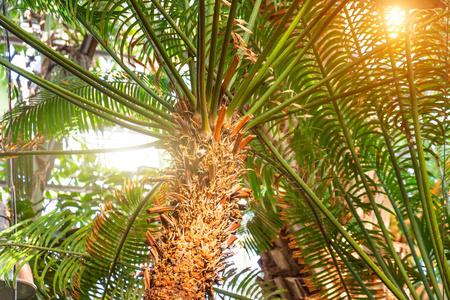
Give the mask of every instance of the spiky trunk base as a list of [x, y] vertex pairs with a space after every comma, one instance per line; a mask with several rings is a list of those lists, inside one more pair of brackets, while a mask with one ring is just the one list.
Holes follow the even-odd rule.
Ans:
[[[147, 210], [150, 214], [159, 213], [152, 220], [160, 220], [164, 229], [163, 233], [158, 237], [147, 232], [147, 239], [155, 259], [152, 266], [144, 269], [146, 291], [145, 300], [206, 299], [206, 295], [212, 295], [213, 282], [220, 282], [219, 274], [228, 255], [225, 251], [237, 237], [231, 235], [240, 225], [241, 212], [238, 203], [239, 199], [251, 197], [251, 191], [239, 186], [240, 177], [244, 171], [244, 161], [239, 152], [247, 141], [242, 139], [243, 133], [239, 131], [245, 120], [231, 126], [223, 123], [224, 110], [223, 108], [212, 138], [205, 138], [199, 129], [200, 125], [192, 119], [190, 115], [176, 116], [181, 128], [179, 135], [168, 137], [168, 151], [174, 160], [173, 172], [177, 176], [170, 183], [165, 197], [169, 207], [159, 207]], [[172, 211], [167, 213], [162, 211]]]

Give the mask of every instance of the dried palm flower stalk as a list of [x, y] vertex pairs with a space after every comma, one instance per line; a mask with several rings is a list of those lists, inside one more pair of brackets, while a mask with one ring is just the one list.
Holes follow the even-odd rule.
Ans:
[[213, 283], [222, 281], [219, 274], [227, 256], [224, 252], [236, 239], [232, 234], [240, 224], [241, 214], [237, 201], [252, 197], [252, 191], [239, 186], [240, 177], [244, 171], [244, 158], [239, 154], [243, 133], [240, 129], [249, 119], [231, 121], [231, 124], [223, 124], [225, 111], [223, 107], [217, 123], [212, 126], [214, 131], [212, 137], [205, 139], [200, 130], [200, 125], [191, 114], [184, 112], [176, 116], [181, 129], [179, 134], [170, 136], [167, 142], [167, 148], [174, 161], [173, 169], [179, 171], [170, 173], [178, 174], [175, 179], [168, 182], [168, 188], [163, 200], [157, 199], [161, 206], [147, 210], [151, 215], [149, 222], [160, 221], [164, 231], [157, 237], [147, 232], [147, 244], [152, 246], [153, 264], [144, 268], [145, 286], [145, 300], [206, 299], [206, 295], [213, 296]]

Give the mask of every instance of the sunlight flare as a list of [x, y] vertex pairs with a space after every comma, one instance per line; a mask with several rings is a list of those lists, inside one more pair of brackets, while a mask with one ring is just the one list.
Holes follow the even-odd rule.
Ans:
[[395, 7], [390, 7], [386, 8], [385, 20], [387, 28], [388, 28], [389, 36], [391, 38], [396, 38], [401, 30], [403, 25], [405, 21], [405, 10], [399, 7], [393, 6]]

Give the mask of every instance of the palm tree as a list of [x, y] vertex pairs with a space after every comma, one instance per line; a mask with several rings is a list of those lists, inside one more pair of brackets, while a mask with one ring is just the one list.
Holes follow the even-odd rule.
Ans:
[[[446, 143], [448, 104], [447, 100], [448, 44], [447, 12], [440, 8], [425, 10], [404, 9], [403, 21], [399, 26], [389, 21], [389, 7], [370, 1], [222, 1], [98, 1], [28, 2], [31, 8], [42, 7], [89, 32], [109, 54], [124, 73], [105, 74], [88, 72], [41, 42], [5, 16], [0, 16], [1, 26], [77, 77], [71, 84], [49, 82], [1, 58], [0, 64], [46, 89], [33, 107], [17, 106], [6, 131], [32, 138], [39, 130], [47, 136], [60, 136], [70, 130], [78, 131], [115, 125], [155, 138], [154, 145], [165, 149], [172, 157], [171, 167], [162, 177], [126, 180], [113, 201], [105, 202], [93, 224], [74, 230], [80, 219], [66, 212], [56, 212], [18, 226], [19, 230], [3, 243], [0, 263], [5, 265], [0, 274], [4, 274], [23, 257], [45, 265], [35, 276], [43, 293], [64, 294], [69, 291], [74, 298], [136, 298], [143, 293], [144, 299], [211, 299], [214, 289], [235, 298], [243, 297], [213, 287], [227, 267], [226, 260], [242, 216], [240, 200], [247, 200], [255, 218], [245, 226], [250, 236], [243, 244], [256, 251], [267, 249], [276, 231], [288, 220], [296, 255], [310, 270], [309, 285], [325, 299], [394, 297], [400, 299], [421, 299], [416, 288], [422, 288], [430, 299], [443, 299], [450, 294], [450, 271], [446, 255], [449, 246], [446, 177], [447, 156]], [[387, 213], [401, 232], [397, 241], [382, 216]], [[410, 252], [405, 256], [399, 255], [395, 245], [400, 240]], [[242, 280], [238, 291], [251, 295], [253, 288], [246, 288], [248, 280]], [[144, 265], [143, 280], [134, 277], [135, 267]], [[392, 207], [388, 208], [376, 199], [384, 195]], [[2, 156], [31, 155], [25, 152], [5, 152]], [[241, 177], [246, 177], [255, 199], [251, 190], [240, 185]], [[428, 173], [432, 161], [442, 172]], [[432, 193], [439, 179], [442, 187], [439, 193]], [[369, 213], [375, 217], [370, 221], [363, 216]], [[150, 249], [143, 246], [144, 234]], [[150, 218], [141, 212], [145, 206]]]

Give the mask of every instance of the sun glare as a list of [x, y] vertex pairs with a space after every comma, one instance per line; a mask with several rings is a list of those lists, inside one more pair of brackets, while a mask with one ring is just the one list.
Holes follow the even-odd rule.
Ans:
[[[117, 169], [120, 171], [128, 171], [135, 172], [140, 167], [158, 168], [165, 167], [166, 162], [162, 151], [152, 148], [148, 148], [146, 149], [120, 152], [108, 153], [99, 155], [103, 161], [104, 164], [111, 168]], [[149, 143], [154, 141], [154, 138], [148, 138], [126, 131], [119, 131], [112, 130], [106, 131], [103, 134], [91, 132], [80, 137], [90, 149], [102, 149], [127, 147]], [[77, 143], [70, 143], [72, 144], [70, 148], [77, 149], [81, 146]]]
[[405, 10], [398, 7], [389, 7], [388, 9], [387, 7], [387, 12], [385, 15], [385, 19], [389, 34], [390, 39], [391, 38], [396, 38], [401, 30], [405, 20]]
[[[139, 167], [144, 167], [157, 168], [162, 167], [163, 161], [161, 156], [161, 152], [154, 148], [148, 148], [148, 149], [128, 151], [125, 152], [111, 153], [104, 154], [105, 162], [108, 166], [115, 168], [122, 171], [127, 171], [136, 172]], [[115, 133], [104, 139], [102, 147], [107, 148], [117, 148], [148, 143], [153, 141], [153, 139], [144, 139], [140, 136], [129, 133]]]

